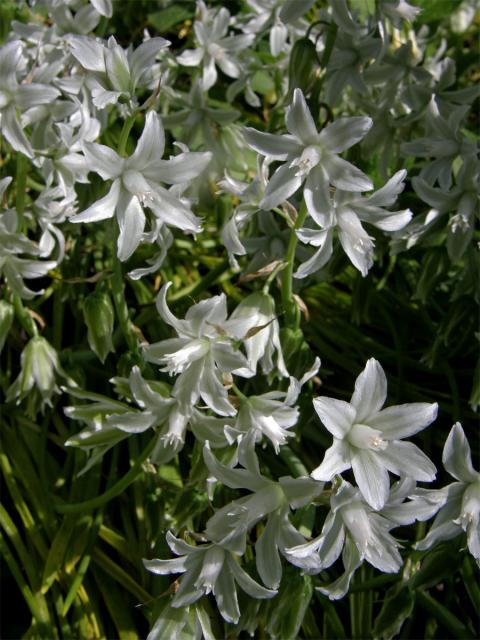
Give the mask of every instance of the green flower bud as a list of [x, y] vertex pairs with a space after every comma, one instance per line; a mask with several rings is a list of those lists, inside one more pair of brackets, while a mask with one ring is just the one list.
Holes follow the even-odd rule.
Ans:
[[303, 93], [308, 93], [311, 87], [314, 77], [313, 72], [317, 62], [317, 55], [315, 45], [309, 38], [301, 38], [295, 42], [291, 52], [289, 67], [289, 91], [292, 96], [295, 88], [300, 88]]
[[103, 363], [109, 353], [114, 351], [112, 337], [114, 322], [114, 311], [110, 296], [106, 293], [95, 292], [86, 297], [83, 308], [85, 321], [87, 325], [88, 333], [88, 342], [91, 348], [98, 357]]
[[14, 315], [14, 309], [12, 305], [2, 300], [0, 303], [0, 353], [1, 353], [12, 324]]
[[29, 393], [34, 388], [38, 389], [44, 402], [51, 405], [51, 394], [60, 391], [55, 383], [55, 378], [57, 373], [63, 374], [58, 359], [58, 355], [56, 351], [44, 337], [40, 336], [35, 336], [28, 343], [24, 349], [21, 356], [21, 370], [19, 375], [7, 392], [7, 402], [17, 398], [17, 403], [20, 403]]

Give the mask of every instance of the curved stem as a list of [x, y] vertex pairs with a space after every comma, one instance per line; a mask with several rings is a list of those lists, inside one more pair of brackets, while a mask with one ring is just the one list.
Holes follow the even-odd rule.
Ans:
[[135, 480], [142, 470], [142, 465], [151, 453], [158, 439], [153, 437], [147, 446], [142, 452], [126, 475], [109, 489], [99, 496], [79, 503], [71, 504], [54, 504], [56, 512], [67, 514], [93, 510], [101, 507], [125, 491], [128, 486]]
[[296, 249], [298, 242], [296, 232], [304, 223], [307, 213], [307, 209], [304, 201], [303, 201], [293, 229], [291, 233], [287, 250], [286, 261], [287, 265], [282, 276], [282, 286], [281, 290], [283, 307], [285, 312], [286, 326], [293, 328], [297, 326], [297, 306], [293, 297], [293, 273]]
[[125, 156], [126, 150], [126, 146], [130, 132], [132, 128], [136, 118], [136, 112], [126, 118], [120, 136], [117, 151], [120, 156]]

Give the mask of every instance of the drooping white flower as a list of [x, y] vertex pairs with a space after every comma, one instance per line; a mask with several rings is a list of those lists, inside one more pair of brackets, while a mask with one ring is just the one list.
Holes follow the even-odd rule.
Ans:
[[34, 153], [31, 144], [24, 132], [18, 113], [35, 106], [53, 102], [61, 94], [56, 88], [45, 84], [29, 82], [19, 83], [17, 79], [17, 70], [21, 63], [24, 44], [18, 40], [13, 40], [0, 48], [0, 129], [6, 139], [14, 149], [33, 159]]
[[333, 600], [341, 598], [347, 593], [352, 575], [364, 560], [384, 573], [396, 573], [403, 563], [398, 550], [399, 544], [388, 532], [396, 525], [380, 514], [374, 511], [365, 501], [361, 493], [347, 482], [342, 480], [341, 485], [331, 499], [331, 510], [325, 521], [320, 536], [305, 544], [287, 549], [286, 554], [289, 561], [298, 566], [308, 570], [312, 556], [318, 557], [320, 566], [315, 572], [328, 568], [337, 560], [341, 553], [345, 571], [339, 578], [326, 587], [318, 587], [318, 590]]
[[460, 423], [456, 422], [452, 428], [446, 441], [444, 447], [442, 459], [445, 468], [457, 481], [440, 490], [434, 491], [423, 490], [420, 494], [427, 504], [432, 503], [438, 507], [439, 511], [426, 537], [416, 544], [416, 548], [422, 550], [428, 549], [438, 542], [456, 537], [463, 531], [467, 533], [467, 544], [470, 552], [480, 566], [480, 472], [473, 469], [470, 446]]
[[396, 173], [384, 186], [366, 198], [358, 193], [337, 189], [334, 196], [329, 203], [325, 203], [325, 210], [310, 213], [315, 222], [321, 227], [318, 231], [308, 226], [298, 230], [297, 235], [301, 241], [317, 248], [313, 256], [301, 265], [295, 274], [296, 278], [303, 278], [323, 267], [331, 257], [333, 250], [333, 238], [336, 233], [343, 248], [355, 267], [365, 276], [373, 263], [374, 242], [362, 226], [362, 221], [384, 231], [392, 232], [403, 228], [410, 221], [412, 214], [411, 210], [391, 211], [385, 208], [394, 204], [399, 194], [403, 191], [406, 171], [402, 170]]
[[[220, 463], [210, 450], [208, 443], [204, 446], [204, 460], [212, 476], [224, 485], [234, 489], [248, 489], [251, 493], [228, 504], [218, 510], [207, 522], [205, 533], [209, 540], [221, 541], [222, 545], [234, 552], [244, 554], [246, 546], [246, 536], [253, 526], [267, 516], [267, 522], [265, 528], [255, 544], [257, 570], [265, 584], [272, 588], [278, 588], [282, 574], [280, 554], [285, 555], [285, 550], [288, 546], [301, 544], [306, 540], [289, 521], [290, 510], [295, 510], [308, 504], [323, 491], [323, 483], [317, 482], [306, 476], [294, 478], [290, 476], [284, 476], [274, 481], [261, 474], [257, 456], [254, 449], [255, 437], [251, 432], [241, 442], [237, 452], [239, 461], [242, 467], [232, 468]], [[320, 565], [313, 559], [309, 566], [313, 568]]]
[[[34, 291], [25, 285], [24, 279], [30, 279], [41, 278], [57, 265], [57, 261], [40, 259], [42, 252], [40, 246], [18, 231], [18, 216], [16, 210], [10, 209], [0, 213], [0, 273], [5, 279], [11, 291], [20, 297], [26, 299], [30, 299], [42, 293], [44, 290]], [[12, 179], [8, 177], [0, 181], [0, 198]], [[31, 256], [26, 259], [23, 254]]]
[[200, 221], [184, 203], [161, 184], [179, 185], [187, 183], [197, 177], [211, 160], [211, 153], [183, 152], [167, 160], [161, 159], [165, 148], [165, 140], [163, 127], [158, 115], [151, 110], [147, 115], [144, 129], [134, 153], [128, 158], [121, 157], [114, 150], [107, 146], [93, 143], [85, 143], [83, 148], [90, 170], [96, 172], [105, 180], [113, 180], [108, 194], [77, 215], [71, 217], [70, 221], [75, 223], [99, 221], [110, 218], [116, 215], [120, 231], [118, 241], [118, 258], [124, 262], [131, 256], [142, 240], [146, 222], [144, 207], [148, 207], [154, 215], [167, 225], [179, 228], [186, 232], [198, 232], [200, 228]]
[[308, 210], [311, 215], [322, 215], [329, 202], [329, 185], [348, 191], [360, 192], [371, 190], [373, 186], [369, 178], [355, 166], [338, 156], [339, 154], [357, 143], [366, 135], [372, 124], [372, 120], [367, 117], [341, 118], [327, 126], [318, 133], [313, 119], [301, 90], [295, 89], [292, 103], [286, 113], [286, 124], [289, 134], [276, 135], [246, 128], [244, 135], [249, 145], [259, 153], [269, 158], [283, 163], [275, 172], [269, 181], [260, 205], [264, 210], [276, 207], [296, 192], [305, 180], [304, 195]]
[[163, 365], [163, 370], [171, 374], [179, 374], [171, 394], [187, 407], [195, 405], [199, 397], [214, 411], [220, 415], [234, 415], [236, 411], [227, 398], [227, 391], [223, 383], [222, 374], [228, 374], [236, 370], [248, 370], [248, 364], [244, 355], [236, 348], [235, 341], [227, 335], [223, 327], [227, 320], [226, 298], [224, 294], [197, 303], [188, 310], [184, 320], [177, 319], [168, 308], [166, 301], [166, 294], [171, 282], [162, 287], [157, 299], [157, 308], [163, 320], [176, 330], [178, 337], [162, 341], [145, 347], [144, 354], [148, 361]]
[[379, 511], [388, 499], [390, 487], [388, 472], [426, 482], [430, 482], [435, 478], [436, 468], [427, 456], [413, 443], [401, 441], [407, 437], [413, 435], [426, 427], [436, 418], [438, 407], [436, 403], [413, 403], [394, 406], [383, 409], [387, 394], [387, 381], [380, 363], [371, 357], [362, 373], [358, 376], [350, 403], [327, 397], [319, 397], [314, 400], [314, 407], [323, 424], [334, 437], [333, 445], [327, 450], [323, 461], [311, 474], [317, 480], [330, 480], [335, 476], [351, 468], [362, 494], [371, 507]]
[[269, 439], [278, 455], [280, 447], [286, 444], [289, 437], [295, 435], [290, 429], [298, 422], [299, 410], [295, 405], [303, 385], [317, 374], [321, 361], [317, 358], [311, 367], [300, 380], [290, 377], [290, 383], [287, 391], [272, 391], [259, 395], [244, 396], [240, 398], [240, 406], [232, 428], [226, 429], [226, 434], [232, 441], [235, 439], [240, 440], [246, 436], [252, 436], [254, 442], [261, 442], [263, 438]]
[[241, 567], [236, 559], [236, 555], [226, 549], [220, 544], [205, 544], [197, 546], [193, 546], [167, 532], [166, 539], [169, 547], [179, 557], [169, 560], [144, 560], [144, 564], [147, 570], [159, 575], [167, 575], [173, 573], [181, 573], [180, 585], [171, 603], [174, 608], [187, 606], [195, 602], [203, 596], [212, 593], [216, 600], [218, 608], [222, 616], [227, 622], [236, 623], [240, 616], [240, 612], [237, 597], [236, 584], [251, 597], [261, 599], [274, 597], [277, 592], [263, 587], [250, 577]]

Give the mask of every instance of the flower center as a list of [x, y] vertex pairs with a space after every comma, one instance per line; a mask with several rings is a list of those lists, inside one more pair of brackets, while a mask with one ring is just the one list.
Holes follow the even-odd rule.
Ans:
[[298, 177], [303, 177], [307, 175], [319, 162], [321, 158], [321, 153], [317, 147], [309, 146], [304, 149], [300, 157], [295, 159], [291, 162], [290, 167], [299, 167], [295, 175]]
[[347, 436], [348, 441], [354, 446], [361, 449], [379, 450], [383, 450], [387, 447], [388, 442], [382, 438], [382, 433], [378, 430], [372, 428], [367, 425], [357, 423], [352, 426]]

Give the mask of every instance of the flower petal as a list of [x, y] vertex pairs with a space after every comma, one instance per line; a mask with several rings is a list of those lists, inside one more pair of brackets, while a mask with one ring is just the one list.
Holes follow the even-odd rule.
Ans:
[[291, 106], [287, 109], [286, 116], [286, 125], [289, 133], [298, 138], [304, 145], [309, 145], [317, 135], [317, 130], [310, 111], [303, 94], [301, 90], [297, 88], [294, 92], [293, 100]]
[[126, 194], [120, 196], [119, 204], [117, 208], [117, 218], [120, 230], [117, 245], [117, 254], [120, 261], [125, 261], [130, 257], [140, 244], [146, 221], [144, 212], [137, 197], [133, 196], [128, 197]]
[[444, 445], [442, 461], [446, 470], [456, 479], [468, 483], [474, 482], [479, 478], [479, 473], [475, 471], [472, 465], [471, 450], [468, 442], [466, 438], [461, 424], [457, 421], [453, 426]]
[[135, 151], [132, 156], [128, 159], [127, 164], [129, 168], [142, 172], [150, 167], [156, 160], [161, 158], [163, 154], [165, 145], [165, 138], [163, 126], [157, 113], [153, 111], [149, 111], [146, 117], [144, 129], [138, 141]]
[[368, 419], [368, 425], [381, 431], [385, 439], [390, 440], [399, 440], [415, 434], [423, 429], [436, 419], [438, 410], [437, 403], [407, 403], [386, 408]]
[[373, 125], [372, 119], [368, 117], [359, 116], [357, 117], [348, 117], [340, 118], [325, 127], [319, 135], [321, 141], [332, 153], [340, 153], [354, 145], [364, 137]]
[[230, 555], [227, 558], [227, 563], [233, 575], [235, 580], [244, 591], [253, 598], [260, 599], [266, 599], [274, 597], [278, 592], [275, 590], [268, 589], [262, 586], [250, 577]]
[[69, 221], [73, 223], [88, 222], [94, 222], [99, 221], [113, 217], [119, 198], [121, 184], [119, 178], [113, 182], [107, 195], [96, 202], [84, 211], [69, 218]]
[[356, 418], [356, 413], [354, 408], [350, 403], [337, 399], [321, 396], [313, 400], [314, 407], [323, 424], [334, 437], [341, 439], [347, 434]]
[[123, 171], [124, 161], [114, 150], [107, 146], [95, 143], [83, 142], [83, 150], [89, 171], [93, 171], [99, 175], [105, 180], [117, 178]]
[[357, 378], [355, 384], [355, 389], [351, 399], [351, 403], [355, 408], [357, 412], [356, 421], [360, 423], [370, 424], [367, 418], [379, 411], [385, 402], [387, 395], [387, 380], [383, 369], [378, 361], [371, 357], [367, 362], [365, 368]]
[[379, 510], [384, 506], [388, 499], [390, 486], [388, 472], [379, 454], [366, 449], [358, 449], [352, 457], [352, 467], [355, 479], [364, 498], [373, 509]]
[[338, 475], [345, 471], [351, 467], [351, 457], [350, 448], [347, 443], [343, 440], [334, 439], [332, 446], [326, 451], [323, 461], [310, 475], [316, 480], [329, 481], [336, 475]]
[[405, 475], [419, 481], [430, 482], [434, 480], [436, 475], [436, 467], [426, 455], [415, 445], [409, 442], [394, 441], [389, 443], [385, 449], [378, 454], [388, 470], [400, 476]]
[[265, 192], [264, 197], [260, 203], [261, 209], [268, 210], [278, 206], [295, 193], [302, 184], [302, 177], [297, 174], [297, 168], [284, 164], [277, 169], [268, 183]]
[[243, 131], [244, 138], [249, 146], [259, 153], [275, 160], [286, 160], [291, 154], [300, 155], [303, 147], [291, 135], [275, 135], [268, 133], [262, 132], [252, 128], [246, 127]]

